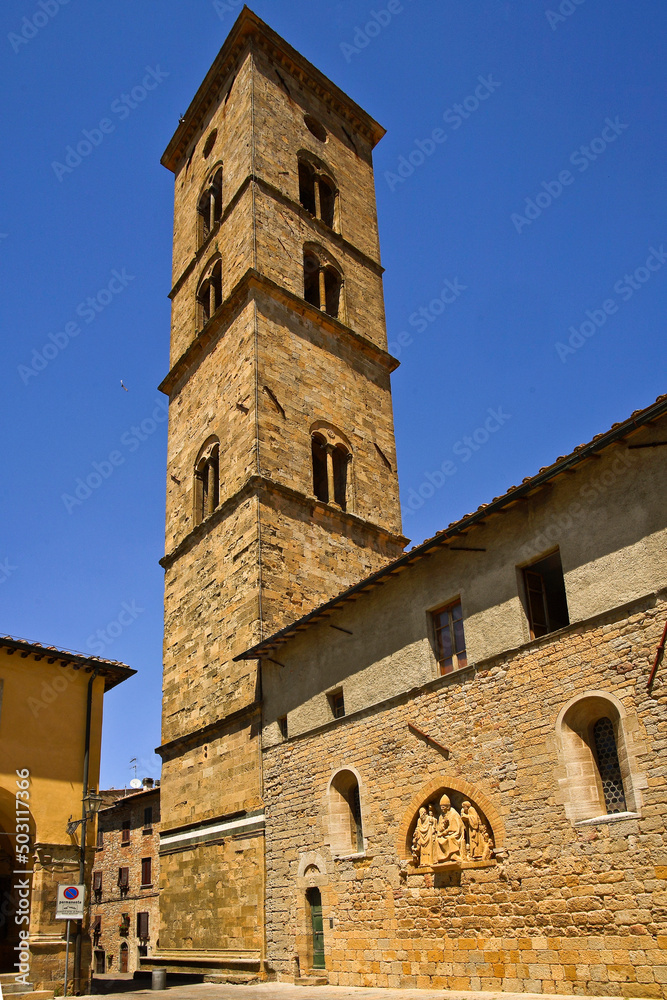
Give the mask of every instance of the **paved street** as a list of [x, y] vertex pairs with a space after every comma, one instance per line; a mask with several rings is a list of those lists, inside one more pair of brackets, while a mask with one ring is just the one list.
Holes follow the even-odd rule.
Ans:
[[[153, 1000], [557, 1000], [563, 1000], [563, 995], [501, 992], [477, 992], [405, 989], [389, 989], [354, 987], [316, 986], [303, 987], [285, 983], [261, 983], [250, 985], [218, 984], [205, 983], [183, 986], [175, 986], [162, 991], [155, 991], [144, 988], [115, 996], [149, 997]], [[596, 997], [596, 1000], [611, 1000], [604, 997]]]

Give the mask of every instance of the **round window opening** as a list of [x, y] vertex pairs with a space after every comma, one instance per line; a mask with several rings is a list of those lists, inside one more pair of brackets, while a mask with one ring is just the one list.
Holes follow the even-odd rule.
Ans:
[[207, 137], [203, 150], [203, 155], [205, 158], [209, 155], [213, 148], [215, 144], [217, 136], [217, 129], [213, 129]]
[[310, 115], [306, 115], [304, 118], [305, 123], [310, 132], [321, 142], [325, 142], [327, 138], [327, 132], [322, 124]]

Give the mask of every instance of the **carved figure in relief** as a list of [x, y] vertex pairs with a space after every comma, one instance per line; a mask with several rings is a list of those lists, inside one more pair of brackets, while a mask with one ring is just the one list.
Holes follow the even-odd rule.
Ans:
[[462, 803], [461, 816], [467, 829], [468, 849], [469, 856], [471, 860], [483, 860], [485, 855], [485, 829], [479, 814], [474, 806], [467, 799]]
[[454, 861], [462, 861], [466, 859], [465, 827], [460, 815], [451, 805], [451, 801], [447, 795], [443, 795], [440, 800], [440, 815], [437, 822], [435, 848], [433, 859], [433, 863], [442, 863]]
[[419, 808], [419, 817], [413, 837], [412, 848], [413, 857], [417, 866], [432, 865], [433, 843], [433, 827], [431, 822], [431, 818], [424, 806]]

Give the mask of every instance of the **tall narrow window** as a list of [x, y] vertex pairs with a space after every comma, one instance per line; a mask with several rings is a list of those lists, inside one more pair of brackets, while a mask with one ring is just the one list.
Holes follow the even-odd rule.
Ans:
[[217, 508], [219, 501], [219, 446], [217, 442], [213, 442], [204, 449], [197, 462], [195, 469], [195, 523], [200, 523], [211, 514]]
[[316, 498], [326, 503], [333, 503], [343, 510], [347, 510], [348, 478], [348, 472], [351, 456], [347, 448], [341, 443], [326, 440], [321, 434], [315, 433], [312, 438], [313, 491]]
[[129, 887], [129, 867], [125, 866], [126, 867], [120, 867], [118, 871], [118, 885], [121, 891], [121, 895], [127, 892]]
[[146, 858], [142, 858], [141, 863], [141, 883], [142, 887], [152, 885], [152, 860], [150, 856]]
[[324, 262], [312, 251], [307, 251], [304, 255], [304, 299], [312, 305], [334, 318], [339, 318], [341, 311], [342, 277], [338, 270], [332, 265]]
[[102, 829], [99, 825], [99, 818], [98, 821], [97, 835], [96, 846], [97, 850], [104, 850], [104, 833]]
[[137, 938], [142, 941], [145, 941], [149, 939], [149, 912], [137, 912]]
[[593, 727], [593, 739], [598, 768], [606, 810], [608, 814], [623, 812], [627, 810], [626, 802], [613, 724], [610, 718], [602, 717], [596, 721]]
[[345, 768], [334, 775], [329, 788], [329, 819], [330, 845], [333, 852], [337, 854], [362, 853], [364, 849], [364, 841], [359, 783], [355, 773]]
[[525, 592], [525, 605], [529, 623], [531, 638], [537, 638], [569, 625], [569, 615], [562, 566], [559, 551], [555, 551], [548, 556], [523, 569]]
[[151, 832], [153, 823], [153, 810], [152, 806], [147, 806], [149, 807], [144, 808], [144, 815], [143, 832], [147, 833]]
[[328, 693], [328, 698], [333, 718], [337, 719], [345, 716], [345, 708], [344, 697], [342, 689], [341, 689]]
[[330, 229], [336, 229], [336, 205], [338, 193], [334, 182], [311, 163], [301, 158], [298, 166], [299, 188], [299, 196], [302, 207], [312, 216], [322, 222]]
[[442, 608], [432, 613], [435, 641], [436, 656], [440, 667], [440, 673], [444, 675], [467, 665], [467, 660], [461, 603], [457, 601]]
[[121, 844], [129, 844], [131, 835], [131, 824], [129, 820], [122, 822], [121, 840]]
[[102, 871], [93, 871], [93, 891], [95, 895], [96, 900], [99, 901], [102, 895]]
[[197, 206], [198, 226], [198, 247], [201, 247], [220, 220], [222, 212], [222, 170], [220, 166], [210, 179], [201, 195]]
[[199, 326], [203, 327], [210, 319], [222, 303], [222, 282], [221, 263], [219, 260], [212, 269], [209, 275], [202, 283], [197, 294], [198, 314], [197, 321]]

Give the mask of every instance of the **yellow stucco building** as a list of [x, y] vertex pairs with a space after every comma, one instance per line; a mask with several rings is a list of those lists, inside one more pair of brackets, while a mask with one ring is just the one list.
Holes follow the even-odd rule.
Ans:
[[[19, 983], [27, 989], [62, 990], [65, 973], [65, 936], [67, 921], [55, 919], [57, 884], [79, 882], [83, 854], [81, 840], [84, 797], [98, 789], [104, 693], [136, 672], [122, 664], [7, 637], [0, 637], [0, 984]], [[69, 977], [76, 976], [78, 955], [84, 983], [89, 971], [88, 930], [72, 923]], [[95, 823], [86, 822], [86, 874], [94, 847]]]

